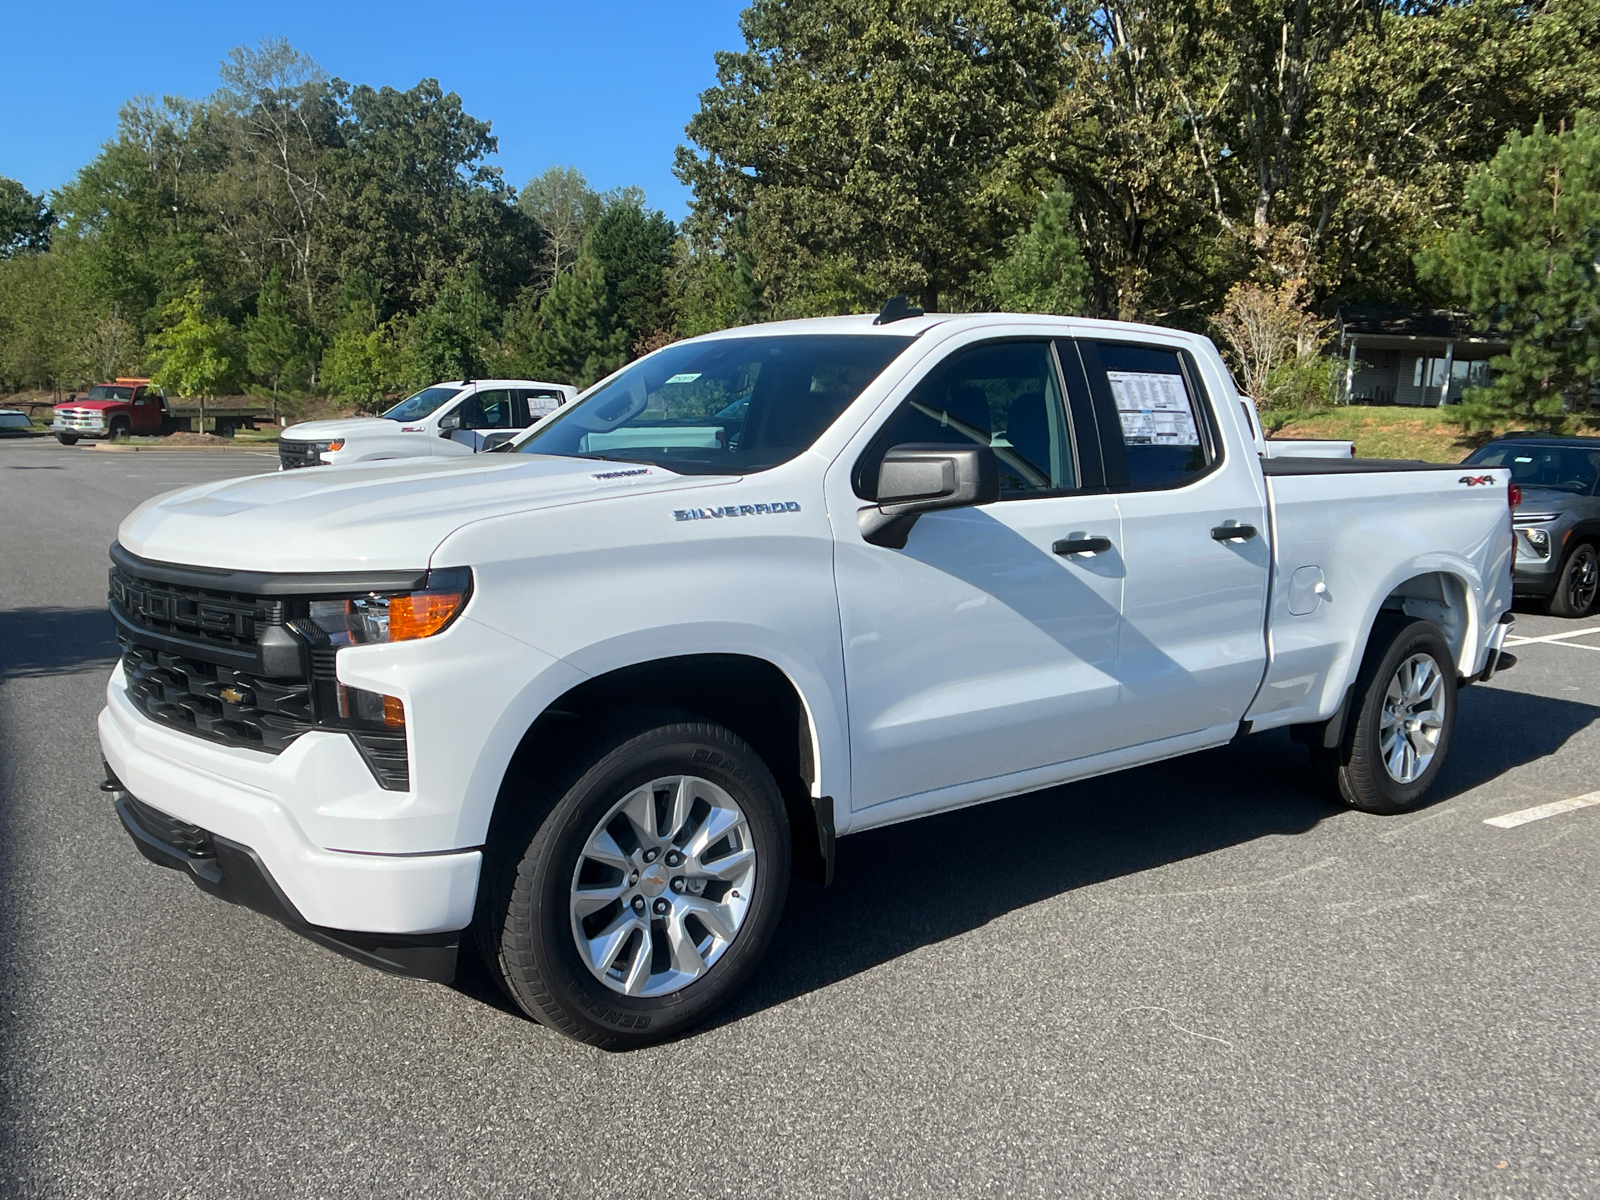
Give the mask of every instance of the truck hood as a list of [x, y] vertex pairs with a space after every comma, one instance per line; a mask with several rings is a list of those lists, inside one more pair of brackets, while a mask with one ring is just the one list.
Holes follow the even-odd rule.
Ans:
[[152, 498], [123, 519], [117, 539], [131, 553], [153, 560], [229, 569], [286, 572], [418, 569], [427, 566], [434, 550], [453, 531], [478, 519], [641, 492], [667, 492], [727, 483], [730, 477], [682, 476], [652, 465], [496, 453], [467, 459], [402, 459], [334, 468], [309, 468], [211, 483]]
[[1535, 485], [1521, 485], [1522, 501], [1513, 511], [1518, 515], [1563, 511], [1574, 506], [1586, 498], [1582, 495], [1561, 489], [1542, 487]]
[[330, 440], [335, 438], [358, 436], [362, 434], [389, 434], [399, 432], [401, 425], [397, 422], [379, 417], [351, 418], [322, 420], [297, 424], [284, 429], [280, 436], [285, 439], [296, 440]]
[[85, 410], [97, 410], [102, 411], [114, 408], [127, 407], [132, 401], [111, 399], [112, 400], [78, 400], [62, 402], [53, 406], [55, 409], [72, 410], [80, 409]]

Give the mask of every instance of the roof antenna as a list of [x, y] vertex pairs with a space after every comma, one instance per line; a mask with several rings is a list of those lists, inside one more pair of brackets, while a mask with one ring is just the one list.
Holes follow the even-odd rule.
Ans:
[[924, 315], [924, 310], [911, 304], [905, 294], [901, 293], [889, 299], [884, 305], [874, 321], [873, 325], [883, 325], [907, 318]]

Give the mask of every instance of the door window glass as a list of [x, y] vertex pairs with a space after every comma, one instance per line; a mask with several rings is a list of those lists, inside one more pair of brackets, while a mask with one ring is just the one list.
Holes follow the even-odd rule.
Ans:
[[516, 428], [510, 392], [504, 390], [480, 391], [466, 399], [461, 406], [461, 428], [465, 430], [487, 430]]
[[1194, 393], [1177, 350], [1115, 342], [1085, 344], [1085, 366], [1090, 376], [1091, 387], [1100, 392], [1108, 418], [1114, 413], [1115, 423], [1102, 419], [1102, 438], [1120, 438], [1126, 462], [1127, 486], [1135, 491], [1179, 486], [1206, 472], [1215, 460], [1214, 443], [1205, 408]]
[[958, 351], [932, 370], [903, 402], [857, 464], [854, 483], [859, 496], [875, 500], [879, 468], [885, 454], [893, 446], [908, 443], [992, 446], [998, 460], [1002, 499], [1055, 494], [1078, 487], [1071, 435], [1050, 346], [1044, 342], [988, 343]]

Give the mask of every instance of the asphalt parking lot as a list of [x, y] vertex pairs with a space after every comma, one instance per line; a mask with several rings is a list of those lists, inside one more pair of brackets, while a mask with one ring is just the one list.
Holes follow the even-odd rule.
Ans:
[[115, 646], [105, 608], [106, 547], [127, 510], [162, 490], [276, 466], [270, 454], [107, 451], [29, 440], [0, 443], [0, 1104], [0, 1194], [8, 1196], [678, 1196], [1579, 1197], [1600, 1189], [1600, 805], [1501, 828], [1485, 820], [1600, 789], [1600, 622], [1519, 616], [1516, 669], [1464, 693], [1454, 751], [1428, 808], [1396, 819], [1342, 811], [1309, 791], [1302, 749], [1273, 733], [1194, 757], [844, 840], [833, 889], [798, 884], [766, 967], [718, 1024], [673, 1044], [623, 1055], [581, 1048], [514, 1014], [472, 973], [453, 988], [388, 977], [303, 941], [261, 916], [220, 903], [137, 855], [102, 795], [94, 722]]

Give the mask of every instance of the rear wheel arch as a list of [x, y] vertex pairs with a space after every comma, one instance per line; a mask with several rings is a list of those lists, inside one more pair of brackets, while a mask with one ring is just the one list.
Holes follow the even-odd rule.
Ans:
[[1478, 614], [1471, 587], [1466, 580], [1449, 571], [1439, 570], [1419, 573], [1396, 585], [1384, 599], [1368, 628], [1357, 663], [1364, 656], [1373, 634], [1386, 614], [1400, 614], [1429, 621], [1437, 627], [1450, 649], [1459, 674], [1469, 675], [1474, 664], [1468, 661], [1470, 649], [1477, 639]]

